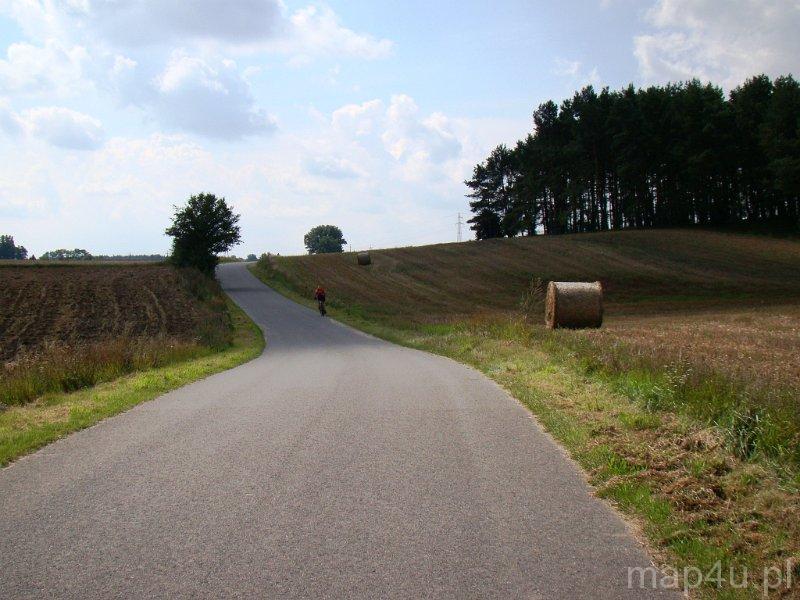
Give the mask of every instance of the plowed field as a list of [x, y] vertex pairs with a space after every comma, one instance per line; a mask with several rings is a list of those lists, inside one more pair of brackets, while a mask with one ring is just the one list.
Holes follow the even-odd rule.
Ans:
[[203, 321], [211, 317], [209, 309], [192, 296], [176, 270], [164, 265], [4, 266], [0, 267], [0, 361], [8, 361], [23, 353], [36, 352], [50, 344], [69, 345], [123, 338], [155, 337], [160, 336], [171, 339], [192, 340]]

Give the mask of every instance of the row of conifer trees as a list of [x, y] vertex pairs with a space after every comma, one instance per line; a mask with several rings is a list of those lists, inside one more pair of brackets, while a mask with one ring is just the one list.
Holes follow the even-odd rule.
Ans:
[[773, 80], [763, 75], [752, 78], [726, 96], [719, 87], [694, 81], [637, 89], [632, 86], [618, 91], [583, 89], [559, 106], [551, 100], [540, 105], [533, 115], [534, 131], [512, 148], [500, 144], [483, 162], [475, 166], [472, 179], [466, 181], [473, 216], [469, 221], [478, 239], [506, 236], [594, 231], [638, 227], [718, 225], [747, 221], [779, 221], [797, 225], [800, 209], [800, 84], [790, 75]]

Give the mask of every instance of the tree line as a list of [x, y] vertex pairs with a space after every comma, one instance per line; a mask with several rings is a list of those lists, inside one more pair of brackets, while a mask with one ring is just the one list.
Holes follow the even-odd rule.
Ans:
[[91, 253], [84, 249], [75, 248], [71, 250], [63, 248], [44, 252], [40, 255], [39, 260], [92, 260], [95, 258]]
[[533, 114], [534, 131], [512, 148], [500, 144], [474, 169], [472, 178], [466, 181], [473, 216], [469, 221], [478, 238], [597, 231], [635, 227], [718, 225], [740, 222], [778, 221], [796, 228], [800, 211], [800, 84], [790, 75], [773, 80], [762, 74], [752, 78], [726, 95], [719, 87], [696, 80], [638, 89], [632, 85], [617, 92], [604, 88], [599, 94], [589, 85], [558, 105], [551, 100], [540, 105]]

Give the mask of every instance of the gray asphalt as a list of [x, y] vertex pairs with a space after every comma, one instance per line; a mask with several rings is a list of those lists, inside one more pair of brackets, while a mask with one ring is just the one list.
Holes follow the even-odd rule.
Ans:
[[649, 567], [649, 558], [614, 511], [593, 496], [577, 468], [511, 397], [479, 373], [455, 362], [373, 339], [289, 301], [262, 285], [240, 263], [220, 267], [220, 279], [230, 295], [266, 332], [269, 348], [259, 359], [192, 384], [54, 443], [0, 471], [0, 598], [42, 597], [443, 598], [646, 598], [663, 593], [628, 588], [628, 567]]

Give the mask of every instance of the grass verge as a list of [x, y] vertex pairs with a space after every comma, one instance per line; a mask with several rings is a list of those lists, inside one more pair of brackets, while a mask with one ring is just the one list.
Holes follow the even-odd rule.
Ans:
[[[332, 302], [331, 313], [337, 319], [372, 334], [397, 343], [446, 356], [475, 367], [499, 383], [527, 407], [583, 468], [598, 494], [612, 503], [639, 527], [652, 554], [668, 574], [676, 573], [676, 583], [698, 597], [737, 598], [790, 595], [800, 590], [800, 497], [796, 475], [781, 470], [759, 453], [736, 454], [724, 429], [697, 415], [676, 411], [662, 377], [644, 370], [637, 372], [601, 368], [567, 338], [571, 332], [543, 333], [512, 317], [466, 318], [459, 321], [429, 324], [404, 322], [357, 305]], [[292, 299], [312, 307], [314, 303], [279, 270], [251, 267], [258, 278]], [[791, 589], [783, 589], [791, 572], [794, 583]], [[734, 587], [745, 577], [745, 588]], [[698, 581], [695, 569], [703, 575]]]
[[70, 393], [49, 393], [25, 405], [9, 407], [0, 413], [0, 467], [72, 432], [91, 426], [100, 421], [186, 384], [241, 364], [258, 356], [264, 348], [264, 338], [260, 330], [238, 306], [228, 299], [227, 306], [233, 325], [233, 335], [230, 345], [219, 351], [207, 350], [205, 354], [180, 362], [145, 370], [85, 389]]

